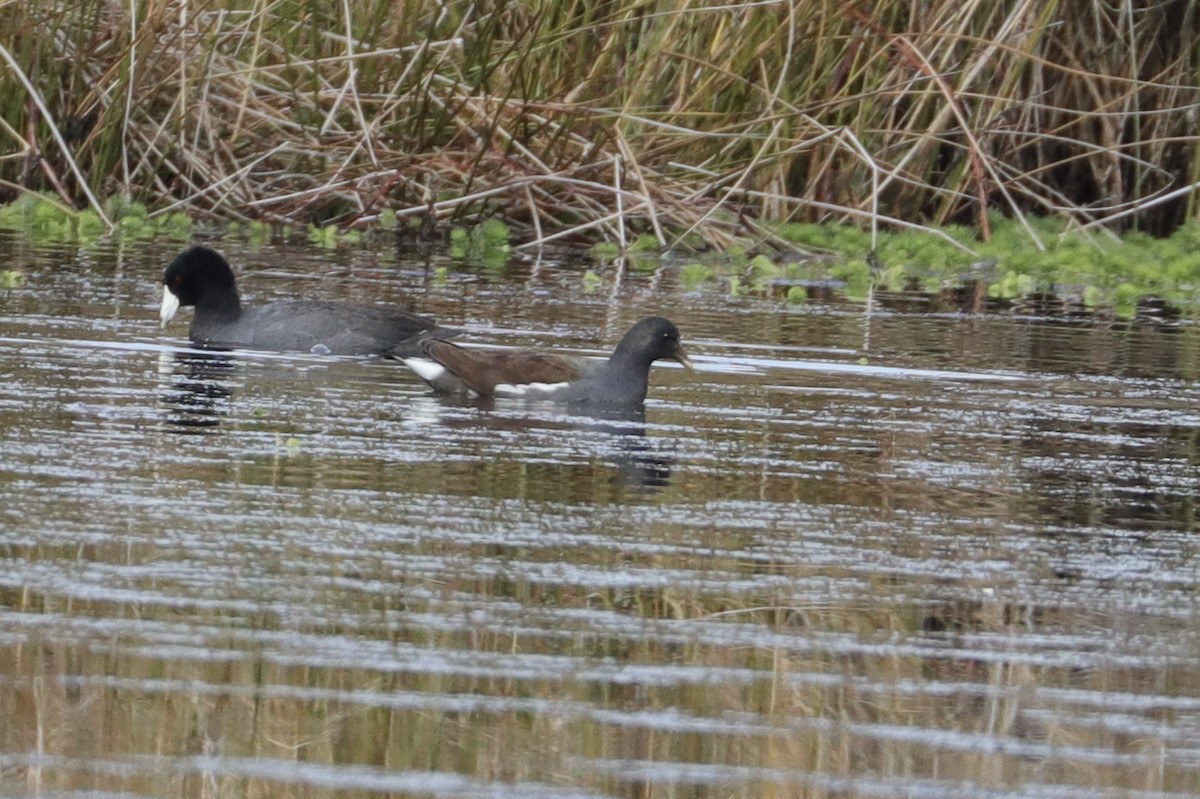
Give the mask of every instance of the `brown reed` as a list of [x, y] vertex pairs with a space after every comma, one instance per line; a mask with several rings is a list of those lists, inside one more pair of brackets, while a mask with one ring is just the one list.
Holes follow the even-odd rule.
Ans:
[[1150, 5], [1092, 0], [936, 0], [923, 4], [774, 0], [738, 3], [533, 0], [517, 3], [403, 0], [232, 0], [33, 2], [1, 4], [0, 189], [53, 191], [75, 207], [98, 206], [107, 194], [214, 218], [363, 226], [385, 212], [446, 225], [502, 217], [527, 244], [605, 239], [623, 244], [647, 232], [665, 246], [771, 243], [776, 223], [797, 219], [933, 225], [970, 222], [987, 238], [989, 213], [1063, 215], [1084, 224], [1166, 233], [1197, 213], [1193, 190], [1200, 180], [1198, 33], [1194, 4], [1179, 0]]

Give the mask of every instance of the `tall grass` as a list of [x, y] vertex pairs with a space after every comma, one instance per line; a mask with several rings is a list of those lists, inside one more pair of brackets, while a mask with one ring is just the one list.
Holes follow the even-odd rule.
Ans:
[[648, 233], [665, 245], [770, 242], [774, 222], [797, 219], [975, 225], [986, 238], [988, 213], [1066, 215], [1085, 225], [1169, 231], [1198, 213], [1193, 191], [1200, 180], [1200, 22], [1189, 0], [1142, 4], [1126, 0], [931, 0], [925, 3], [776, 0], [720, 4], [696, 0], [525, 0], [521, 2], [398, 0], [79, 0], [0, 3], [0, 190], [50, 190], [79, 206], [112, 194], [219, 218], [366, 225], [385, 212], [441, 223], [500, 216], [529, 243], [603, 238], [622, 243]]

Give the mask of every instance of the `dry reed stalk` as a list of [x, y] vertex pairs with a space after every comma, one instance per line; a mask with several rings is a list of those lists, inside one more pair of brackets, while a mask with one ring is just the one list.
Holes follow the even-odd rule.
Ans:
[[[354, 226], [386, 209], [461, 224], [500, 214], [534, 247], [552, 240], [604, 237], [623, 242], [648, 231], [665, 247], [698, 237], [710, 245], [773, 243], [772, 226], [790, 218], [926, 226], [973, 220], [987, 236], [988, 210], [999, 203], [1009, 215], [1060, 213], [1090, 228], [1131, 224], [1164, 233], [1188, 217], [1200, 175], [1200, 138], [1195, 123], [1200, 97], [1193, 47], [1200, 25], [1190, 5], [1177, 15], [1088, 0], [932, 2], [918, 19], [907, 3], [877, 4], [869, 13], [840, 3], [775, 0], [743, 4], [562, 2], [525, 7], [459, 2], [337, 3], [226, 0], [170, 6], [138, 0], [120, 6], [89, 0], [70, 10], [39, 2], [0, 6], [5, 64], [0, 182], [30, 190], [58, 184], [64, 197], [101, 210], [100, 192], [124, 193], [160, 209], [184, 207], [209, 216]], [[68, 142], [62, 132], [94, 112], [94, 125]], [[47, 158], [38, 172], [24, 167], [30, 151]]]

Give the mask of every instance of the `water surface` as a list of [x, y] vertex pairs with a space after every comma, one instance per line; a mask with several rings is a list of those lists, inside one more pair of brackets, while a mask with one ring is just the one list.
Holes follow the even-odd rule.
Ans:
[[465, 330], [464, 340], [603, 353], [643, 314], [676, 320], [699, 371], [656, 367], [644, 413], [598, 418], [539, 403], [439, 400], [398, 363], [375, 359], [195, 352], [186, 345], [186, 309], [165, 332], [158, 327], [159, 274], [175, 248], [42, 249], [6, 242], [6, 263], [26, 280], [0, 295], [0, 789], [9, 796], [764, 797], [1173, 797], [1200, 793], [1200, 635], [1195, 538], [1200, 342], [1190, 322], [1107, 323], [1026, 313], [968, 314], [895, 301], [873, 311], [839, 300], [801, 305], [685, 292], [671, 267], [645, 274], [609, 268], [593, 293], [572, 265], [518, 262], [501, 275], [380, 249], [353, 253], [224, 243], [251, 303], [296, 296], [405, 304]]

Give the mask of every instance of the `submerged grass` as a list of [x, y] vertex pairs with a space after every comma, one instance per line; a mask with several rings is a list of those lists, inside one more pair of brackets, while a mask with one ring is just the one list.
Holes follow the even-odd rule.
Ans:
[[1192, 190], [1200, 179], [1196, 10], [1185, 0], [1142, 6], [1091, 0], [883, 3], [866, 10], [854, 4], [790, 0], [729, 4], [565, 0], [522, 3], [395, 0], [331, 4], [305, 0], [219, 0], [186, 4], [35, 1], [1, 4], [0, 185], [13, 196], [25, 190], [51, 191], [74, 208], [89, 206], [105, 228], [117, 224], [101, 198], [118, 195], [147, 205], [155, 216], [181, 210], [213, 219], [357, 228], [395, 217], [399, 225], [452, 227], [500, 217], [528, 247], [558, 240], [609, 241], [621, 248], [646, 235], [658, 246], [795, 247], [778, 223], [832, 221], [871, 227], [966, 224], [989, 241], [997, 214], [1017, 220], [1023, 237], [1046, 244], [1030, 214], [1064, 217], [1079, 225], [1141, 228], [1162, 235], [1197, 214]]

